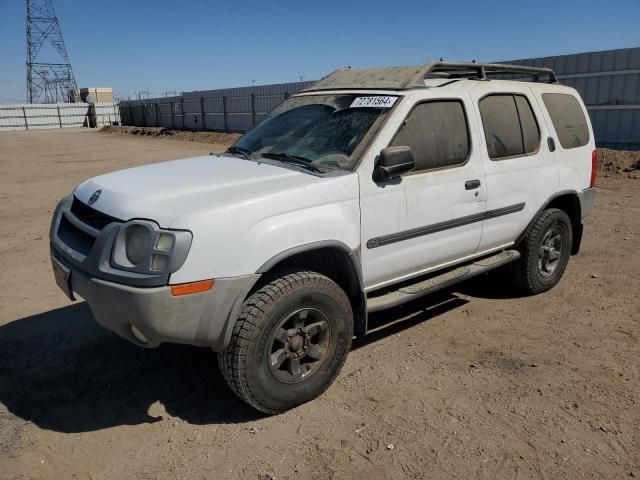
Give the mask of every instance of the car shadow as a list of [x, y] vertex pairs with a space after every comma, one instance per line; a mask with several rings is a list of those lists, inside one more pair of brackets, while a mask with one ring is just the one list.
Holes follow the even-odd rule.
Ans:
[[133, 425], [156, 422], [163, 418], [149, 414], [149, 407], [159, 400], [168, 414], [194, 424], [239, 423], [261, 418], [259, 414], [237, 399], [227, 387], [218, 370], [216, 355], [210, 349], [166, 344], [154, 349], [142, 349], [98, 326], [85, 302], [17, 320], [0, 328], [0, 401], [14, 414], [43, 428], [63, 432], [93, 431], [118, 425]]
[[362, 348], [383, 338], [399, 333], [416, 325], [425, 322], [467, 303], [469, 302], [456, 296], [447, 289], [410, 302], [388, 310], [370, 314], [368, 320], [368, 332], [365, 336], [354, 339], [351, 350]]
[[[218, 370], [216, 354], [207, 348], [164, 344], [154, 349], [142, 349], [98, 326], [85, 302], [72, 305], [16, 320], [0, 327], [0, 400], [11, 413], [42, 428], [67, 433], [94, 431], [120, 425], [136, 425], [161, 421], [165, 412], [192, 424], [224, 424], [252, 421], [264, 417], [240, 401], [228, 388]], [[354, 341], [354, 350], [439, 315], [466, 302], [448, 294], [430, 297], [381, 313], [371, 315], [370, 325], [376, 331]], [[149, 408], [157, 402], [161, 404], [160, 413]]]
[[500, 300], [501, 299], [510, 299], [525, 298], [526, 296], [513, 285], [509, 278], [508, 273], [497, 270], [496, 271], [483, 274], [460, 283], [454, 286], [456, 292], [460, 293], [469, 297]]

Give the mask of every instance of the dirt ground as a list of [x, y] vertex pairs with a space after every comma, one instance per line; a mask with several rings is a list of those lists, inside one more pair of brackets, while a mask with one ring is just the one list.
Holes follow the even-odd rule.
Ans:
[[97, 326], [84, 302], [70, 303], [54, 284], [48, 257], [48, 226], [55, 203], [87, 177], [128, 166], [219, 151], [223, 145], [81, 130], [0, 133], [0, 479], [208, 478], [255, 479], [395, 479], [544, 478], [551, 479], [640, 477], [640, 201], [640, 181], [624, 170], [638, 160], [630, 157], [620, 168], [600, 174], [595, 208], [587, 221], [581, 254], [573, 257], [561, 283], [550, 293], [522, 299], [484, 277], [372, 318], [384, 328], [357, 341], [336, 383], [319, 399], [282, 415], [264, 418], [233, 397], [218, 372], [215, 355], [208, 350], [167, 344], [151, 351], [138, 348]]

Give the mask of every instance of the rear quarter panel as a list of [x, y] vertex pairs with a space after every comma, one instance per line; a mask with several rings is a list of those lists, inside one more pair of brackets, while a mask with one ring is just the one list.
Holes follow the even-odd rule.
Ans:
[[[595, 148], [595, 137], [588, 112], [581, 97], [575, 89], [560, 85], [541, 85], [534, 90], [534, 94], [548, 126], [556, 143], [555, 161], [557, 165], [559, 181], [559, 190], [571, 190], [580, 192], [590, 186], [592, 153]], [[554, 93], [567, 94], [576, 98], [585, 117], [589, 132], [589, 142], [584, 146], [568, 149], [563, 147], [560, 142], [552, 120], [542, 98], [545, 93]]]

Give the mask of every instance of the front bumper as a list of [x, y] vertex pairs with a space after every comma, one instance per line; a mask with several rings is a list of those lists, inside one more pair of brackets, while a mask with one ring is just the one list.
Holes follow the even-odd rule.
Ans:
[[[235, 320], [245, 297], [261, 275], [256, 274], [230, 278], [217, 279], [211, 291], [181, 296], [172, 296], [170, 286], [145, 288], [124, 285], [90, 277], [79, 270], [71, 267], [52, 253], [53, 260], [63, 263], [70, 271], [70, 290], [86, 300], [97, 322], [103, 326], [135, 344], [145, 347], [157, 347], [161, 342], [178, 343], [210, 347], [217, 352], [223, 350], [229, 341]], [[137, 328], [148, 341], [143, 342], [133, 334], [132, 327]]]
[[[173, 297], [169, 284], [169, 275], [148, 275], [114, 269], [109, 262], [112, 245], [120, 224], [116, 219], [99, 230], [87, 225], [71, 211], [72, 197], [67, 197], [60, 202], [54, 214], [50, 234], [52, 262], [57, 283], [73, 300], [74, 292], [86, 300], [98, 323], [135, 344], [146, 347], [154, 347], [163, 342], [178, 343], [210, 347], [217, 351], [222, 351], [229, 342], [235, 321], [244, 300], [261, 275], [253, 274], [230, 278], [217, 278], [211, 291]], [[131, 329], [135, 327], [139, 331], [138, 338]], [[87, 234], [90, 238], [87, 244]]]

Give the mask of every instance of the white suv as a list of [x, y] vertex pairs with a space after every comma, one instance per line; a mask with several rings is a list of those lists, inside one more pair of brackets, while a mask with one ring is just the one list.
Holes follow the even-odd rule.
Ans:
[[140, 346], [153, 347], [165, 341], [213, 347], [227, 383], [240, 398], [265, 413], [279, 413], [318, 396], [329, 386], [343, 365], [354, 335], [366, 335], [368, 313], [398, 305], [508, 263], [514, 284], [530, 295], [546, 291], [559, 281], [571, 255], [578, 252], [583, 230], [582, 221], [592, 207], [595, 170], [594, 138], [585, 107], [575, 90], [558, 84], [551, 70], [492, 64], [434, 62], [418, 67], [337, 70], [302, 93], [285, 101], [264, 121], [223, 154], [174, 161], [115, 172], [86, 181], [56, 207], [51, 229], [51, 256], [58, 285], [74, 300], [74, 292], [86, 300], [99, 323]]

